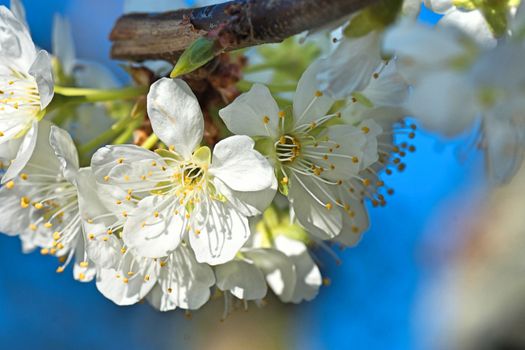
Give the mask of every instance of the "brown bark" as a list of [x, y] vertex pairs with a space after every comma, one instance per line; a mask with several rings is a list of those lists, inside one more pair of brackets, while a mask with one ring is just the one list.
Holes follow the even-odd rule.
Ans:
[[138, 61], [150, 59], [162, 59], [174, 62], [187, 47], [199, 37], [210, 36], [217, 38], [224, 50], [232, 50], [264, 43], [276, 43], [301, 32], [318, 28], [339, 20], [360, 9], [375, 2], [375, 0], [237, 0], [195, 9], [187, 9], [159, 14], [128, 14], [118, 20], [110, 36], [113, 45], [111, 54], [114, 59]]

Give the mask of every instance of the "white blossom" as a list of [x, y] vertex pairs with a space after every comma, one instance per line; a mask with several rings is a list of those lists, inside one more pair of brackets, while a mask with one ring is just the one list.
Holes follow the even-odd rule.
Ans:
[[14, 158], [18, 159], [9, 169], [3, 179], [4, 183], [15, 176], [33, 152], [37, 131], [33, 130], [37, 123], [44, 115], [44, 110], [53, 98], [54, 85], [50, 58], [45, 50], [37, 51], [25, 22], [25, 16], [23, 8], [19, 2], [14, 2], [15, 15], [4, 6], [0, 6], [0, 45], [2, 49], [0, 53], [0, 146], [2, 154], [8, 153], [11, 158], [3, 158], [2, 161], [10, 161]]
[[92, 160], [92, 166], [98, 182], [108, 185], [123, 193], [117, 202], [132, 201], [138, 204], [132, 212], [123, 211], [122, 216], [128, 217], [122, 234], [125, 244], [138, 255], [153, 258], [165, 256], [176, 248], [183, 239], [188, 239], [198, 261], [216, 265], [231, 260], [250, 235], [247, 218], [263, 210], [272, 199], [275, 192], [275, 181], [271, 166], [253, 147], [254, 143], [249, 137], [237, 136], [224, 139], [214, 147], [213, 157], [208, 146], [198, 147], [203, 135], [204, 122], [198, 102], [187, 84], [180, 80], [162, 79], [153, 85], [148, 96], [148, 112], [154, 131], [165, 144], [169, 145], [169, 149], [152, 152], [132, 145], [108, 146], [96, 152]]

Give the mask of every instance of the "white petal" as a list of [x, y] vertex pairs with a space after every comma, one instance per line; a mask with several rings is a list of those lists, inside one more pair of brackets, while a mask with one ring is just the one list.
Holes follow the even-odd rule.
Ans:
[[268, 284], [276, 295], [284, 302], [290, 302], [293, 296], [297, 281], [297, 278], [293, 262], [283, 253], [279, 251], [271, 249], [252, 249], [242, 253], [248, 258], [253, 261], [256, 266], [264, 272]]
[[424, 0], [424, 5], [432, 11], [441, 14], [443, 14], [454, 8], [453, 1], [451, 0]]
[[70, 22], [64, 17], [55, 13], [53, 25], [52, 38], [53, 55], [57, 57], [66, 75], [71, 76], [75, 60], [75, 47]]
[[487, 170], [490, 180], [497, 184], [503, 184], [508, 182], [521, 166], [525, 153], [525, 149], [523, 145], [525, 140], [525, 135], [521, 124], [524, 108], [524, 104], [519, 97], [519, 102], [515, 104], [507, 102], [499, 105], [491, 111], [484, 120], [483, 124], [486, 146], [485, 158]]
[[[360, 169], [360, 163], [363, 157], [363, 150], [366, 144], [367, 138], [365, 134], [359, 129], [351, 125], [337, 125], [328, 127], [326, 135], [329, 140], [318, 142], [316, 149], [327, 160], [323, 159], [314, 160], [316, 164], [324, 169], [322, 177], [333, 181], [344, 180], [352, 177], [356, 175]], [[354, 161], [353, 157], [357, 157], [357, 161]]]
[[171, 300], [169, 294], [164, 293], [160, 285], [156, 284], [152, 290], [147, 294], [146, 299], [154, 308], [162, 312], [171, 311], [176, 309], [177, 307], [176, 303]]
[[213, 151], [212, 163], [209, 172], [218, 178], [235, 191], [251, 192], [264, 190], [270, 187], [274, 181], [274, 175], [273, 168], [263, 155], [253, 149], [254, 141], [249, 137], [236, 135], [227, 138], [217, 143]]
[[[156, 282], [156, 274], [154, 270], [153, 263], [148, 263], [149, 265], [141, 268], [142, 272], [137, 272], [130, 276], [128, 274], [131, 270], [133, 259], [129, 253], [125, 257], [120, 269], [100, 269], [97, 274], [97, 279], [96, 284], [99, 291], [107, 298], [111, 300], [118, 305], [131, 305], [136, 303], [143, 299], [150, 291], [154, 286]], [[134, 264], [135, 268], [141, 263], [135, 260]], [[149, 278], [145, 278], [147, 275]]]
[[68, 132], [56, 126], [51, 126], [51, 129], [49, 139], [50, 144], [61, 164], [64, 176], [69, 181], [73, 183], [74, 182], [79, 169], [79, 162], [77, 149], [71, 137]]
[[254, 84], [248, 92], [242, 94], [226, 107], [220, 110], [219, 114], [229, 130], [233, 133], [238, 135], [259, 136], [269, 136], [276, 137], [279, 123], [279, 108], [276, 102], [268, 88], [261, 84]]
[[395, 106], [393, 107], [401, 106], [406, 101], [408, 94], [408, 86], [403, 77], [399, 74], [395, 60], [391, 60], [380, 73], [378, 78], [373, 78], [370, 83], [362, 92], [369, 100], [373, 103], [374, 107], [385, 106]]
[[448, 136], [453, 136], [459, 134], [472, 124], [479, 108], [476, 103], [473, 87], [462, 75], [451, 72], [442, 72], [438, 73], [430, 73], [415, 86], [412, 93], [409, 98], [408, 107], [413, 116], [420, 119], [424, 127], [430, 130], [440, 132]]
[[9, 74], [9, 66], [22, 72], [27, 72], [36, 57], [36, 52], [34, 44], [29, 33], [28, 28], [15, 17], [5, 6], [0, 6], [0, 13], [0, 37], [0, 67], [0, 71]]
[[183, 81], [179, 79], [174, 79], [162, 78], [151, 86], [148, 96], [147, 106], [148, 114], [151, 121], [153, 130], [165, 144], [175, 147], [175, 151], [188, 158], [191, 154], [201, 142], [204, 129], [204, 122], [202, 113], [197, 99], [187, 84]]
[[120, 83], [111, 71], [107, 67], [97, 63], [83, 60], [76, 59], [72, 68], [72, 73], [74, 77], [76, 85], [79, 87], [109, 89], [120, 87]]
[[465, 54], [466, 50], [461, 41], [457, 32], [448, 28], [435, 28], [408, 20], [404, 20], [387, 30], [383, 42], [383, 49], [386, 54], [396, 55], [399, 70], [405, 79], [412, 83], [424, 76], [430, 71], [448, 64], [451, 60]]
[[[335, 237], [340, 233], [342, 226], [342, 217], [341, 213], [333, 202], [330, 197], [334, 198], [333, 194], [328, 186], [315, 180], [310, 179], [310, 177], [294, 175], [290, 180], [289, 187], [289, 199], [292, 205], [293, 210], [300, 224], [305, 227], [308, 231], [322, 239], [329, 239]], [[329, 210], [325, 205], [329, 203], [333, 205]], [[332, 195], [327, 197], [326, 192]], [[312, 198], [312, 193], [317, 199]], [[309, 192], [304, 188], [306, 187]]]
[[95, 278], [96, 274], [96, 269], [93, 263], [88, 261], [88, 266], [81, 266], [82, 261], [84, 263], [85, 251], [84, 241], [82, 237], [78, 237], [76, 245], [73, 249], [75, 249], [74, 258], [75, 260], [73, 270], [73, 275], [75, 280], [85, 283], [91, 282]]
[[213, 271], [208, 265], [198, 263], [189, 248], [182, 246], [170, 256], [168, 266], [162, 267], [159, 279], [159, 283], [166, 298], [170, 300], [171, 304], [175, 305], [180, 308], [193, 310], [198, 309], [206, 303], [210, 297], [210, 288], [215, 282], [215, 277]]
[[20, 198], [25, 194], [19, 191], [16, 187], [10, 190], [4, 186], [0, 188], [0, 232], [12, 236], [22, 234], [26, 232], [33, 234], [29, 229], [29, 226], [31, 222], [31, 217], [27, 209], [23, 209], [20, 204]]
[[42, 50], [38, 52], [35, 60], [29, 70], [29, 74], [35, 78], [37, 84], [38, 90], [40, 97], [40, 104], [42, 110], [46, 108], [49, 104], [53, 98], [54, 94], [54, 80], [53, 76], [51, 59], [49, 55], [46, 51]]
[[320, 62], [316, 61], [308, 67], [308, 68], [303, 74], [298, 83], [297, 89], [293, 101], [293, 105], [294, 121], [296, 125], [299, 125], [315, 121], [327, 114], [334, 102], [332, 98], [321, 94], [319, 84], [317, 80], [317, 76], [320, 72], [321, 66]]
[[203, 205], [199, 206], [199, 212], [192, 214], [197, 216], [196, 218], [195, 227], [200, 230], [199, 234], [193, 231], [189, 232], [189, 239], [197, 260], [202, 263], [207, 263], [211, 265], [215, 265], [224, 263], [233, 259], [240, 249], [248, 239], [250, 235], [250, 229], [246, 218], [229, 204], [212, 200], [207, 208]]
[[26, 17], [26, 12], [24, 7], [21, 1], [19, 0], [11, 0], [10, 3], [10, 9], [13, 14], [18, 20], [18, 21], [26, 26], [26, 28], [29, 28]]
[[225, 196], [230, 204], [242, 213], [243, 215], [248, 217], [262, 214], [262, 213], [270, 204], [275, 196], [277, 189], [277, 179], [273, 176], [273, 182], [271, 187], [260, 191], [250, 192], [246, 192], [234, 191], [220, 180], [215, 178], [214, 183], [218, 192]]
[[229, 291], [238, 298], [244, 300], [260, 300], [267, 294], [267, 287], [264, 275], [255, 265], [241, 260], [236, 260], [215, 267], [215, 271], [217, 280], [217, 287], [224, 291]]
[[130, 213], [123, 230], [123, 239], [128, 248], [139, 256], [151, 258], [158, 258], [166, 256], [178, 247], [186, 227], [184, 219], [184, 211], [179, 215], [174, 215], [172, 210], [166, 209], [166, 200], [158, 196], [150, 196], [140, 201], [136, 209]]
[[[136, 190], [142, 188], [150, 188], [151, 184], [141, 180], [141, 176], [147, 175], [149, 171], [158, 170], [153, 167], [153, 161], [159, 166], [165, 165], [160, 156], [155, 153], [138, 146], [132, 145], [110, 145], [99, 149], [93, 156], [91, 162], [92, 169], [97, 181], [102, 184], [106, 184], [118, 186], [122, 189], [126, 190], [131, 189]], [[110, 179], [106, 180], [107, 175]]]
[[290, 302], [299, 303], [304, 300], [308, 301], [314, 299], [322, 283], [322, 277], [319, 269], [310, 256], [305, 245], [301, 242], [290, 239], [282, 235], [280, 235], [275, 238], [274, 242], [277, 248], [291, 258], [294, 264], [297, 278], [296, 286]]
[[[39, 133], [39, 129], [45, 128], [49, 129], [50, 125], [45, 122], [42, 123], [40, 128], [38, 122], [34, 122], [28, 132], [24, 136], [21, 142], [16, 155], [14, 159], [11, 159], [12, 161], [8, 169], [2, 178], [2, 185], [16, 177], [22, 170], [26, 165], [29, 160], [33, 154], [34, 150], [36, 146]], [[41, 136], [47, 133], [40, 131]]]
[[342, 40], [334, 52], [328, 57], [321, 61], [317, 77], [320, 83], [320, 88], [334, 98], [339, 99], [348, 97], [353, 91], [362, 90], [370, 81], [374, 72], [379, 66], [382, 60], [380, 53], [380, 37], [375, 31], [369, 34], [360, 38], [352, 39], [347, 38]]
[[481, 46], [488, 49], [495, 47], [497, 43], [497, 40], [480, 10], [476, 10], [465, 12], [458, 10], [453, 11], [450, 11], [442, 18], [438, 21], [438, 26], [450, 27], [454, 27], [459, 29], [471, 37]]

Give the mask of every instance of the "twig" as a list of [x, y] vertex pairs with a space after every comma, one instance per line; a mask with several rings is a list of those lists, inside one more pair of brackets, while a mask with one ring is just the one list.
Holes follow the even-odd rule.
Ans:
[[116, 59], [139, 61], [150, 59], [162, 59], [175, 62], [182, 52], [199, 37], [212, 36], [220, 40], [222, 47], [227, 50], [232, 50], [264, 43], [274, 43], [307, 30], [313, 30], [342, 19], [354, 12], [368, 5], [373, 4], [376, 0], [238, 0], [195, 9], [187, 9], [159, 14], [131, 14], [121, 17], [117, 22], [109, 38], [113, 41], [111, 56]]

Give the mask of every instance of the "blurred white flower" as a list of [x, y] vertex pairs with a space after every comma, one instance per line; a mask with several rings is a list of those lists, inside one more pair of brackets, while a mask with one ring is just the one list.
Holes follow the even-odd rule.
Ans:
[[123, 232], [123, 239], [129, 249], [139, 256], [154, 258], [166, 256], [174, 250], [184, 238], [188, 238], [199, 262], [218, 264], [231, 260], [250, 236], [247, 217], [261, 212], [273, 199], [276, 187], [272, 168], [263, 156], [253, 149], [254, 143], [249, 137], [237, 136], [224, 139], [215, 146], [213, 158], [209, 147], [198, 147], [203, 135], [204, 121], [198, 102], [188, 85], [184, 81], [164, 78], [152, 85], [148, 98], [148, 112], [154, 132], [170, 149], [152, 152], [133, 145], [108, 146], [96, 152], [92, 161], [93, 170], [99, 183], [112, 186], [123, 193], [117, 202], [132, 201], [137, 203], [137, 208], [130, 212], [124, 211], [121, 215], [127, 218]]
[[433, 29], [420, 24], [402, 22], [387, 32], [385, 40], [385, 50], [396, 53], [401, 71], [413, 85], [413, 90], [406, 105], [411, 113], [420, 119], [424, 127], [440, 132], [447, 136], [454, 136], [472, 128], [475, 123], [480, 123], [483, 132], [482, 145], [486, 150], [487, 163], [491, 179], [499, 183], [506, 182], [522, 163], [525, 119], [521, 107], [524, 95], [525, 75], [521, 65], [525, 55], [525, 49], [520, 41], [513, 37], [488, 50], [480, 46], [467, 35], [449, 28], [442, 27]]

